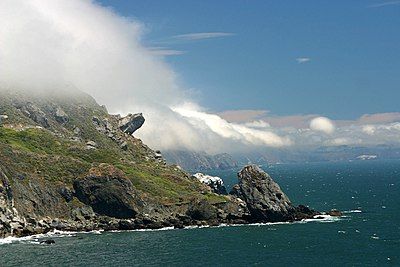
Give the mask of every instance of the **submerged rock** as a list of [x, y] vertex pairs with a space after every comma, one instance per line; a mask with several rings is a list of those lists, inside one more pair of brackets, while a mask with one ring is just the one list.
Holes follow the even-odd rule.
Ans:
[[220, 177], [207, 175], [202, 173], [197, 173], [193, 175], [194, 177], [204, 184], [210, 187], [212, 192], [219, 194], [226, 195], [227, 193], [227, 191], [223, 181]]
[[128, 134], [131, 135], [144, 124], [145, 120], [141, 112], [136, 114], [129, 114], [125, 117], [119, 120], [119, 127], [123, 132]]
[[40, 241], [40, 244], [45, 244], [50, 245], [51, 244], [55, 244], [55, 240], [51, 239], [46, 239], [48, 240], [44, 240]]

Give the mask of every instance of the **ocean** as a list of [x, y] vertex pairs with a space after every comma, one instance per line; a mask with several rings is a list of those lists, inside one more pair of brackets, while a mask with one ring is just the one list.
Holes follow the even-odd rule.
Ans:
[[[40, 238], [6, 239], [0, 240], [0, 266], [186, 266], [360, 266], [400, 266], [400, 160], [373, 161], [271, 165], [263, 168], [276, 180], [294, 204], [306, 204], [317, 210], [326, 211], [335, 208], [345, 212], [341, 219], [316, 222], [310, 222], [219, 227], [169, 230], [120, 232], [56, 234], [52, 236], [56, 243], [52, 245], [39, 244]], [[213, 171], [208, 174], [221, 176], [229, 188], [236, 182], [236, 170], [230, 171]]]

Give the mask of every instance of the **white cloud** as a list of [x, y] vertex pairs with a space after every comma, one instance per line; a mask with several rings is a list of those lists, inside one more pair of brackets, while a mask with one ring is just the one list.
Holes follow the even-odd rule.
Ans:
[[[181, 54], [181, 52], [164, 48], [145, 47], [141, 42], [145, 31], [142, 24], [134, 19], [122, 17], [90, 0], [1, 0], [0, 5], [0, 88], [8, 87], [29, 90], [59, 90], [71, 86], [92, 94], [100, 104], [106, 104], [111, 112], [116, 113], [143, 112], [146, 118], [146, 124], [136, 133], [144, 142], [157, 149], [174, 149], [178, 148], [214, 152], [240, 150], [247, 146], [284, 146], [290, 144], [290, 140], [279, 136], [271, 131], [263, 131], [236, 124], [229, 123], [218, 116], [204, 112], [193, 103], [190, 107], [184, 103], [194, 102], [180, 83], [178, 76], [171, 67], [164, 61], [163, 56]], [[229, 36], [233, 33], [212, 32], [180, 35], [175, 37], [184, 40], [196, 40]]]
[[[246, 149], [272, 147], [307, 147], [327, 145], [353, 144], [357, 145], [400, 144], [400, 113], [368, 114], [355, 121], [332, 121], [327, 118], [313, 115], [272, 116], [265, 110], [228, 111], [217, 115], [207, 112], [205, 108], [199, 107], [181, 84], [179, 76], [164, 60], [164, 56], [182, 53], [162, 47], [154, 48], [144, 46], [141, 42], [145, 31], [141, 23], [132, 19], [119, 16], [108, 9], [86, 0], [0, 0], [0, 88], [8, 87], [29, 90], [56, 90], [71, 87], [78, 88], [93, 95], [100, 104], [106, 104], [112, 113], [144, 112], [146, 123], [136, 134], [154, 149], [188, 149], [212, 153], [225, 152], [240, 152]], [[202, 33], [202, 35], [187, 36], [182, 38], [200, 39], [227, 36], [232, 34]]]
[[310, 123], [310, 129], [314, 130], [315, 131], [319, 131], [328, 134], [332, 134], [335, 130], [335, 126], [333, 122], [329, 119], [325, 117], [319, 117], [312, 119]]
[[311, 58], [305, 57], [298, 57], [300, 58], [296, 58], [296, 61], [300, 64], [305, 63], [311, 61]]
[[386, 1], [388, 2], [379, 3], [367, 6], [370, 8], [376, 8], [383, 7], [387, 6], [400, 5], [400, 1]]
[[178, 50], [166, 48], [164, 47], [150, 47], [149, 49], [151, 53], [152, 54], [158, 56], [173, 56], [182, 55], [186, 53], [185, 51]]
[[222, 32], [202, 32], [200, 33], [191, 33], [178, 35], [174, 36], [175, 39], [186, 40], [201, 40], [205, 39], [218, 38], [231, 36], [235, 35], [234, 33]]
[[362, 131], [367, 134], [369, 135], [373, 135], [375, 133], [376, 129], [377, 128], [373, 125], [364, 125], [366, 126], [362, 126]]
[[228, 122], [215, 114], [211, 114], [200, 111], [196, 106], [190, 104], [173, 108], [173, 110], [189, 120], [191, 124], [198, 129], [210, 131], [223, 138], [241, 142], [245, 142], [246, 145], [258, 145], [276, 147], [286, 146], [291, 144], [290, 138], [282, 137], [270, 131], [253, 129], [247, 126]]
[[261, 120], [255, 120], [257, 121], [253, 121], [245, 123], [244, 125], [251, 128], [260, 128], [258, 129], [266, 128], [270, 128], [271, 126], [270, 124], [265, 121]]

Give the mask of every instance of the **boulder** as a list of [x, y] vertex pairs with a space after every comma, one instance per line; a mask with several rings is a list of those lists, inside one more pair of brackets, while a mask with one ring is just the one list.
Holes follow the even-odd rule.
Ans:
[[8, 116], [6, 115], [0, 115], [0, 126], [2, 126], [2, 122], [3, 120], [8, 118]]
[[98, 145], [97, 144], [96, 142], [90, 140], [86, 142], [86, 149], [96, 149]]
[[128, 134], [131, 135], [144, 124], [145, 120], [141, 112], [136, 114], [129, 114], [125, 117], [119, 120], [119, 127], [123, 132]]
[[82, 202], [92, 207], [95, 212], [102, 215], [118, 218], [134, 218], [138, 212], [138, 208], [142, 205], [142, 201], [140, 198], [131, 181], [125, 177], [122, 172], [111, 165], [102, 164], [98, 167], [91, 169], [86, 177], [78, 179], [74, 182], [75, 196]]
[[60, 123], [63, 124], [67, 123], [69, 120], [69, 118], [67, 114], [62, 109], [58, 107], [59, 108], [56, 108], [54, 115], [55, 120]]
[[296, 212], [289, 199], [280, 188], [278, 184], [266, 173], [257, 166], [255, 165], [247, 165], [238, 174], [239, 184], [234, 186], [231, 193], [244, 201], [251, 215], [251, 220], [259, 222], [272, 222], [293, 220]]
[[197, 174], [192, 175], [202, 183], [210, 187], [211, 191], [215, 193], [220, 194], [227, 195], [227, 191], [223, 181], [220, 177], [207, 175], [202, 173], [195, 173]]

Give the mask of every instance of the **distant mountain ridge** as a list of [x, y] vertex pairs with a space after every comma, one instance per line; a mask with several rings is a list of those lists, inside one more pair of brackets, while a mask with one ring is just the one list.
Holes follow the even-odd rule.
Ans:
[[162, 153], [167, 162], [171, 164], [176, 164], [186, 170], [193, 171], [201, 171], [215, 169], [223, 170], [237, 168], [238, 164], [236, 160], [228, 153], [223, 153], [215, 155], [210, 155], [206, 153], [202, 152], [197, 152], [178, 150], [169, 150]]
[[194, 172], [198, 171], [235, 169], [250, 164], [264, 165], [280, 163], [293, 163], [316, 162], [344, 161], [363, 160], [392, 159], [400, 159], [400, 147], [395, 147], [386, 145], [370, 146], [350, 146], [344, 145], [342, 146], [332, 146], [320, 147], [312, 149], [297, 149], [293, 148], [287, 149], [281, 149], [271, 148], [260, 151], [249, 152], [240, 154], [233, 154], [223, 153], [215, 155], [210, 155], [204, 152], [198, 152], [179, 150], [174, 151], [170, 150], [162, 153], [167, 162], [171, 164], [176, 164], [186, 170]]

